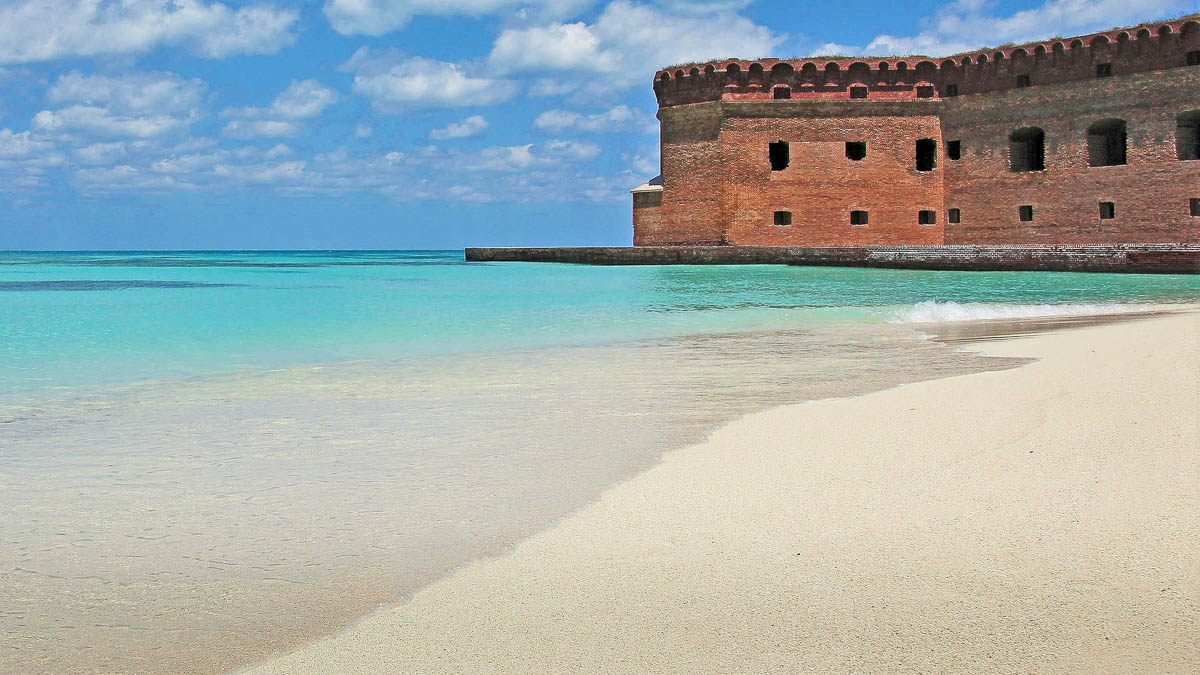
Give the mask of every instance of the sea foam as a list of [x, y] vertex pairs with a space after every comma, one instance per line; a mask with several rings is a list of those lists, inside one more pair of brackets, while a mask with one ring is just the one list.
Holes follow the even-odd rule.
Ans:
[[1027, 319], [1135, 313], [1153, 311], [1158, 307], [1154, 305], [1122, 303], [1068, 303], [1032, 304], [963, 303], [929, 300], [896, 310], [889, 316], [888, 321], [894, 323], [925, 323], [982, 320], [1011, 319]]

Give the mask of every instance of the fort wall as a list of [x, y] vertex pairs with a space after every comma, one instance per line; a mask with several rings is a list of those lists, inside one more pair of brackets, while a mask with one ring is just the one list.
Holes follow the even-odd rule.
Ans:
[[[1200, 153], [1194, 134], [1200, 134], [1200, 22], [1194, 17], [1073, 38], [974, 52], [939, 60], [920, 58], [721, 61], [660, 71], [655, 82], [662, 132], [662, 189], [658, 208], [647, 195], [635, 197], [634, 245], [853, 246], [972, 244], [1200, 243], [1200, 218], [1191, 214], [1200, 195], [1200, 162], [1187, 158]], [[1096, 166], [1097, 156], [1114, 153], [1116, 138], [1123, 138], [1120, 162]], [[787, 144], [782, 166], [771, 145]], [[1195, 129], [1180, 126], [1195, 115]]]

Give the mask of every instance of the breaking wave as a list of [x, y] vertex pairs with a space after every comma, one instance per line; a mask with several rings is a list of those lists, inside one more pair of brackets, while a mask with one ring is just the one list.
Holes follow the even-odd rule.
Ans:
[[890, 323], [925, 323], [998, 319], [1026, 319], [1135, 313], [1153, 311], [1161, 308], [1155, 305], [1122, 303], [1015, 304], [941, 302], [930, 299], [895, 311], [887, 318]]

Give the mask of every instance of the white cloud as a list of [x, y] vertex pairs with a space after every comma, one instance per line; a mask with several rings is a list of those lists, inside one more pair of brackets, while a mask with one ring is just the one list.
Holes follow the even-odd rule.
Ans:
[[414, 108], [481, 106], [496, 104], [509, 100], [519, 89], [515, 82], [470, 74], [461, 65], [419, 57], [400, 60], [390, 53], [378, 58], [371, 57], [361, 50], [351, 59], [357, 71], [354, 81], [353, 92], [370, 100], [376, 109], [386, 112], [398, 112]]
[[111, 164], [126, 155], [126, 145], [120, 141], [112, 143], [98, 143], [76, 149], [74, 153], [79, 162], [86, 164], [99, 165]]
[[199, 0], [9, 0], [0, 9], [0, 63], [28, 63], [72, 57], [144, 52], [162, 46], [182, 46], [201, 56], [219, 58], [237, 54], [272, 54], [296, 39], [291, 30], [298, 17], [298, 11], [263, 5], [251, 5], [232, 8], [222, 3]]
[[561, 19], [572, 15], [592, 5], [595, 0], [458, 0], [452, 3], [441, 0], [326, 0], [323, 11], [335, 30], [344, 34], [382, 35], [402, 27], [415, 15], [465, 16], [479, 16], [500, 12], [508, 12], [519, 18]]
[[14, 133], [9, 128], [0, 129], [0, 158], [19, 158], [46, 151], [53, 147], [51, 143], [32, 139], [29, 131]]
[[445, 127], [432, 130], [429, 134], [430, 138], [436, 140], [444, 140], [461, 138], [465, 138], [476, 135], [486, 129], [489, 125], [485, 118], [479, 115], [474, 115], [458, 122], [452, 123]]
[[[772, 53], [785, 37], [727, 10], [723, 3], [716, 3], [719, 14], [702, 16], [682, 15], [623, 0], [616, 0], [608, 5], [592, 24], [580, 22], [565, 24], [561, 23], [504, 29], [494, 43], [488, 61], [499, 72], [541, 72], [556, 70], [561, 73], [558, 82], [580, 82], [578, 91], [592, 96], [648, 83], [654, 70], [673, 63], [734, 56], [757, 57]], [[545, 79], [534, 87], [535, 94], [550, 93], [555, 87]], [[565, 84], [560, 84], [558, 90], [569, 90]]]
[[[468, 169], [474, 171], [489, 171], [508, 172], [560, 166], [568, 162], [588, 161], [601, 153], [601, 147], [593, 143], [553, 140], [542, 145], [530, 144], [488, 147], [471, 154], [479, 158], [472, 163], [465, 163]], [[464, 159], [464, 155], [453, 153], [446, 156]]]
[[168, 115], [123, 115], [110, 113], [106, 108], [76, 105], [53, 111], [44, 109], [34, 116], [32, 125], [37, 131], [47, 134], [68, 134], [80, 133], [88, 136], [149, 138], [184, 130], [192, 120]]
[[256, 120], [243, 120], [231, 120], [222, 130], [222, 134], [228, 137], [240, 139], [286, 137], [294, 136], [300, 132], [301, 128], [298, 124], [286, 121], [260, 119]]
[[1025, 42], [1061, 35], [1082, 34], [1119, 25], [1134, 24], [1151, 18], [1171, 15], [1198, 8], [1194, 1], [1186, 0], [1047, 0], [1039, 6], [1005, 15], [991, 14], [993, 4], [982, 0], [958, 0], [945, 5], [926, 21], [927, 27], [915, 36], [878, 35], [864, 48], [833, 45], [840, 53], [877, 55], [908, 54], [922, 54], [938, 56], [968, 51], [1010, 42]]
[[221, 111], [221, 117], [234, 117], [252, 119], [297, 120], [315, 118], [339, 99], [337, 92], [313, 79], [299, 81], [293, 80], [289, 86], [275, 98], [267, 108], [258, 107], [232, 108]]
[[605, 112], [593, 114], [584, 114], [563, 110], [548, 110], [539, 115], [535, 120], [533, 126], [538, 129], [553, 132], [560, 132], [567, 129], [583, 132], [601, 132], [634, 131], [640, 133], [653, 133], [659, 128], [653, 119], [639, 113], [625, 105], [618, 105]]
[[312, 78], [300, 81], [295, 80], [266, 107], [229, 108], [221, 112], [221, 117], [234, 119], [226, 125], [222, 132], [227, 137], [246, 139], [258, 137], [283, 137], [297, 135], [303, 128], [300, 122], [318, 116], [339, 99], [337, 92]]
[[367, 138], [371, 136], [373, 132], [373, 130], [371, 126], [363, 124], [358, 124], [355, 128], [355, 138]]
[[295, 81], [274, 100], [267, 114], [290, 119], [308, 119], [318, 115], [338, 100], [338, 94], [332, 89], [326, 87], [314, 79], [308, 79], [301, 81]]
[[60, 76], [47, 92], [47, 100], [54, 104], [71, 103], [104, 107], [113, 112], [123, 114], [149, 113], [158, 114], [192, 113], [200, 107], [207, 91], [207, 85], [199, 78], [185, 79], [171, 73], [127, 73], [115, 76], [99, 75], [85, 75], [73, 71]]

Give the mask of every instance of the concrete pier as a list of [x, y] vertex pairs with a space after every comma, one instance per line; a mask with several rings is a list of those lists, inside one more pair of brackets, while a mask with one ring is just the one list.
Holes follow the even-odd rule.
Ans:
[[735, 264], [779, 264], [809, 266], [833, 266], [941, 270], [1046, 271], [1149, 273], [1200, 273], [1200, 245], [1165, 244], [1115, 245], [902, 246], [816, 247], [728, 246], [563, 247], [497, 247], [464, 249], [467, 261], [508, 261], [568, 263], [598, 265]]

